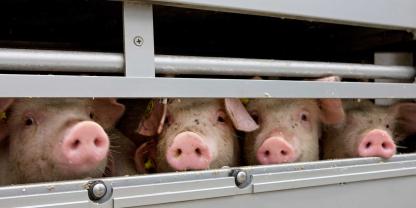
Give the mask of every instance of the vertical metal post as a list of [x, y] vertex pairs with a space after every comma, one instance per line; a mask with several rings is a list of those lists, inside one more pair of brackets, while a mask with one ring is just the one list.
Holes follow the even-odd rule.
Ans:
[[153, 21], [153, 16], [152, 5], [144, 2], [138, 2], [124, 1], [123, 4], [124, 37], [124, 47], [125, 69], [125, 75], [128, 77], [155, 77], [154, 51]]
[[[377, 65], [385, 65], [389, 66], [393, 65], [412, 66], [413, 64], [413, 54], [411, 53], [388, 52], [376, 52], [374, 56], [374, 63]], [[375, 102], [378, 105], [390, 105], [397, 101], [397, 99], [376, 99]], [[397, 80], [385, 79], [375, 79], [375, 82], [397, 82]], [[410, 81], [408, 80], [403, 80], [403, 82]]]

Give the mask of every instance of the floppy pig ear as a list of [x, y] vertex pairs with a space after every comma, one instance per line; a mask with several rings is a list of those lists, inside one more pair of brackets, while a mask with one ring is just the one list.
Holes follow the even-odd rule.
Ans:
[[407, 102], [405, 103], [397, 103], [391, 106], [390, 108], [390, 112], [395, 116], [396, 120], [396, 128], [400, 130], [399, 131], [405, 135], [409, 135], [414, 134], [416, 133], [416, 103], [413, 103]]
[[343, 123], [345, 119], [345, 113], [343, 108], [342, 101], [341, 99], [318, 99], [318, 103], [320, 110], [320, 118], [323, 124], [335, 125]]
[[[342, 100], [337, 98], [329, 99], [318, 99], [318, 103], [320, 110], [320, 115], [321, 121], [325, 124], [327, 124], [334, 125], [343, 123], [345, 119], [345, 114], [342, 103]], [[319, 81], [336, 82], [340, 81], [342, 79], [338, 76], [327, 76], [329, 77], [318, 78], [320, 79], [315, 79], [315, 81]]]
[[1, 98], [0, 101], [0, 112], [5, 112], [11, 105], [14, 101], [14, 99], [8, 98]]
[[0, 122], [0, 141], [7, 137], [9, 133], [6, 121], [6, 116], [5, 111], [11, 106], [14, 101], [14, 99], [5, 98], [1, 98], [3, 99], [0, 99], [0, 111], [1, 115]]
[[241, 131], [250, 132], [255, 130], [259, 127], [249, 114], [244, 106], [239, 99], [233, 98], [226, 98], [224, 102], [225, 102], [225, 105], [227, 113], [231, 119], [236, 129]]
[[137, 172], [142, 174], [145, 173], [152, 173], [156, 172], [156, 156], [157, 141], [153, 140], [144, 143], [138, 148], [137, 149], [134, 156], [134, 160]]
[[160, 133], [163, 129], [163, 125], [166, 117], [167, 109], [167, 103], [161, 103], [155, 100], [151, 100], [153, 101], [150, 101], [145, 114], [146, 114], [142, 120], [139, 124], [137, 131], [140, 135], [147, 136], [153, 136]]
[[125, 109], [124, 105], [117, 102], [118, 101], [114, 98], [95, 98], [97, 99], [93, 99], [93, 108], [95, 115], [94, 114], [95, 118], [99, 124], [103, 126], [104, 129], [108, 129], [114, 127], [117, 122], [121, 117], [124, 113]]

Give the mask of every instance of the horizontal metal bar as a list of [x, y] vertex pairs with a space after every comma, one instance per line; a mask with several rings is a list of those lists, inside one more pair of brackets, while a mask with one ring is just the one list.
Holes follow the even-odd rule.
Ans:
[[324, 0], [304, 1], [282, 0], [258, 0], [254, 1], [238, 0], [152, 0], [152, 2], [166, 5], [202, 9], [241, 13], [258, 15], [282, 17], [308, 20], [312, 20], [366, 26], [389, 28], [416, 29], [416, 14], [414, 11], [416, 8], [416, 2], [413, 0], [398, 0], [394, 1], [388, 0], [369, 0], [365, 1], [355, 0]]
[[44, 207], [48, 206], [57, 207], [63, 207], [69, 205], [80, 207], [88, 207], [90, 201], [87, 194], [87, 190], [81, 190], [77, 191], [72, 191], [57, 193], [47, 193], [28, 195], [19, 195], [7, 197], [0, 197], [0, 201], [1, 207]]
[[[318, 186], [324, 186], [347, 182], [369, 182], [377, 179], [377, 184], [396, 179], [396, 182], [405, 180], [410, 177], [414, 178], [415, 174], [416, 154], [395, 155], [390, 160], [382, 160], [378, 158], [361, 158], [338, 160], [333, 160], [304, 163], [285, 164], [268, 166], [241, 167], [253, 176], [252, 184], [241, 190], [234, 185], [234, 178], [224, 173], [232, 170], [226, 169], [145, 175], [130, 177], [106, 178], [102, 180], [113, 189], [113, 197], [106, 202], [116, 206], [125, 207], [153, 204], [172, 203], [164, 205], [179, 205], [175, 202], [190, 203], [196, 199], [200, 202], [205, 199], [215, 198], [219, 200], [226, 198], [235, 199], [239, 197], [246, 200], [263, 196], [271, 191], [280, 190], [277, 194], [272, 196], [278, 197], [293, 192], [284, 189], [299, 190], [304, 187], [311, 188]], [[102, 207], [99, 205], [89, 201], [85, 187], [87, 180], [72, 181], [2, 187], [0, 189], [0, 200], [2, 207], [16, 206], [47, 207], [70, 207], [71, 204], [78, 207]], [[276, 201], [265, 201], [262, 205], [275, 205]], [[249, 207], [248, 204], [239, 202], [241, 207]], [[351, 185], [347, 183], [343, 187]], [[398, 188], [408, 188], [399, 186]], [[255, 193], [259, 191], [264, 193]]]
[[147, 185], [115, 188], [113, 193], [114, 199], [114, 207], [130, 207], [144, 205], [157, 204], [182, 201], [220, 197], [232, 195], [236, 195], [239, 189], [235, 184], [233, 177], [229, 177], [225, 178], [222, 178], [176, 182], [172, 183], [163, 183]]
[[12, 49], [0, 49], [0, 69], [4, 70], [19, 71], [37, 71], [60, 72], [84, 72], [107, 73], [122, 73], [124, 66], [124, 59], [121, 54], [113, 53], [91, 52], [64, 51], [46, 50], [13, 49]]
[[160, 55], [155, 58], [156, 64], [156, 69], [157, 73], [166, 74], [210, 75], [218, 75], [265, 76], [298, 77], [320, 77], [330, 75], [337, 75], [346, 78], [378, 78], [401, 79], [412, 79], [415, 75], [415, 68], [407, 66], [386, 66], [366, 64], [329, 63], [323, 62], [289, 61], [274, 60], [254, 59], [228, 58], [197, 57]]
[[416, 161], [408, 161], [404, 162], [397, 162], [347, 166], [343, 167], [321, 168], [323, 169], [291, 171], [276, 173], [257, 174], [253, 176], [254, 192], [263, 191], [290, 189], [305, 187], [319, 186], [340, 183], [344, 183], [357, 181], [372, 180], [383, 178], [416, 175]]
[[[353, 64], [335, 63], [273, 60], [255, 59], [223, 58], [203, 57], [159, 55], [158, 55], [155, 58], [156, 72], [160, 74], [212, 75], [231, 75], [254, 76], [309, 77], [319, 77], [329, 75], [336, 75], [346, 78], [378, 78], [401, 79], [412, 79], [415, 75], [415, 71], [413, 67], [403, 66], [385, 66], [366, 64]], [[0, 70], [25, 71], [71, 72], [117, 73], [124, 73], [124, 58], [122, 54], [116, 53], [77, 52], [42, 50], [10, 49], [0, 49]]]
[[416, 175], [416, 168], [402, 168], [404, 169], [389, 170], [369, 172], [353, 173], [349, 174], [345, 174], [325, 176], [312, 178], [306, 178], [296, 179], [284, 181], [272, 181], [258, 184], [254, 184], [254, 192], [261, 192], [272, 191], [297, 188], [319, 186], [343, 183], [348, 183], [360, 181], [383, 179]]
[[164, 97], [222, 98], [226, 97], [269, 98], [409, 98], [416, 98], [416, 85], [412, 83], [386, 83], [340, 82], [304, 81], [263, 80], [219, 79], [177, 78], [134, 78], [126, 77], [96, 76], [74, 76], [52, 75], [6, 75], [0, 75], [0, 97], [121, 97], [153, 98]]

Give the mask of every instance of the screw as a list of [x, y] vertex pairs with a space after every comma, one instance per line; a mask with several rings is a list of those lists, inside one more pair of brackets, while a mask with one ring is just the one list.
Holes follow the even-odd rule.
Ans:
[[133, 42], [136, 46], [140, 46], [139, 47], [143, 45], [144, 39], [140, 36], [136, 36], [137, 37], [134, 37]]
[[98, 200], [102, 198], [107, 192], [107, 188], [105, 184], [101, 181], [96, 181], [92, 182], [90, 187], [89, 190], [89, 195], [91, 200]]
[[247, 174], [245, 172], [241, 171], [242, 172], [238, 172], [236, 176], [236, 179], [237, 183], [242, 184], [246, 182], [247, 178]]
[[230, 176], [233, 176], [235, 179], [236, 186], [240, 188], [244, 188], [248, 186], [251, 182], [251, 178], [247, 173], [246, 171], [237, 169], [238, 170], [232, 170]]

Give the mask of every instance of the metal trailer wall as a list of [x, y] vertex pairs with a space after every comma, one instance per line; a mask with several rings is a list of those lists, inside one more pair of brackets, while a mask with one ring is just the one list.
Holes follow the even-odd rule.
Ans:
[[[0, 69], [6, 70], [11, 74], [0, 74], [0, 97], [211, 97], [318, 98], [416, 98], [416, 86], [412, 83], [401, 83], [402, 79], [414, 81], [414, 67], [289, 61], [248, 59], [170, 56], [154, 55], [152, 3], [158, 4], [261, 15], [360, 25], [375, 27], [396, 28], [413, 31], [416, 27], [416, 2], [409, 0], [340, 1], [322, 0], [300, 3], [292, 0], [226, 1], [180, 0], [159, 0], [155, 1], [124, 1], [124, 54], [48, 51], [5, 49], [0, 50]], [[319, 207], [349, 207], [353, 206], [382, 207], [388, 206], [409, 207], [416, 206], [412, 196], [416, 188], [416, 154], [396, 155], [387, 161], [377, 158], [363, 158], [265, 166], [229, 168], [214, 170], [72, 181], [0, 187], [0, 207], [136, 207], [141, 206], [168, 207], [200, 207], [227, 206], [250, 207], [256, 206], [269, 207]], [[157, 73], [199, 75], [239, 75], [250, 76], [260, 74], [266, 76], [315, 77], [332, 74], [350, 78], [383, 78], [395, 79], [393, 83], [344, 82], [334, 83], [303, 81], [273, 80], [187, 78], [169, 78], [155, 77]], [[17, 71], [80, 72], [105, 73], [100, 76], [44, 75], [12, 74]], [[117, 72], [121, 76], [108, 76], [104, 74]], [[153, 91], [139, 91], [146, 88]], [[94, 198], [98, 194], [103, 197]]]

